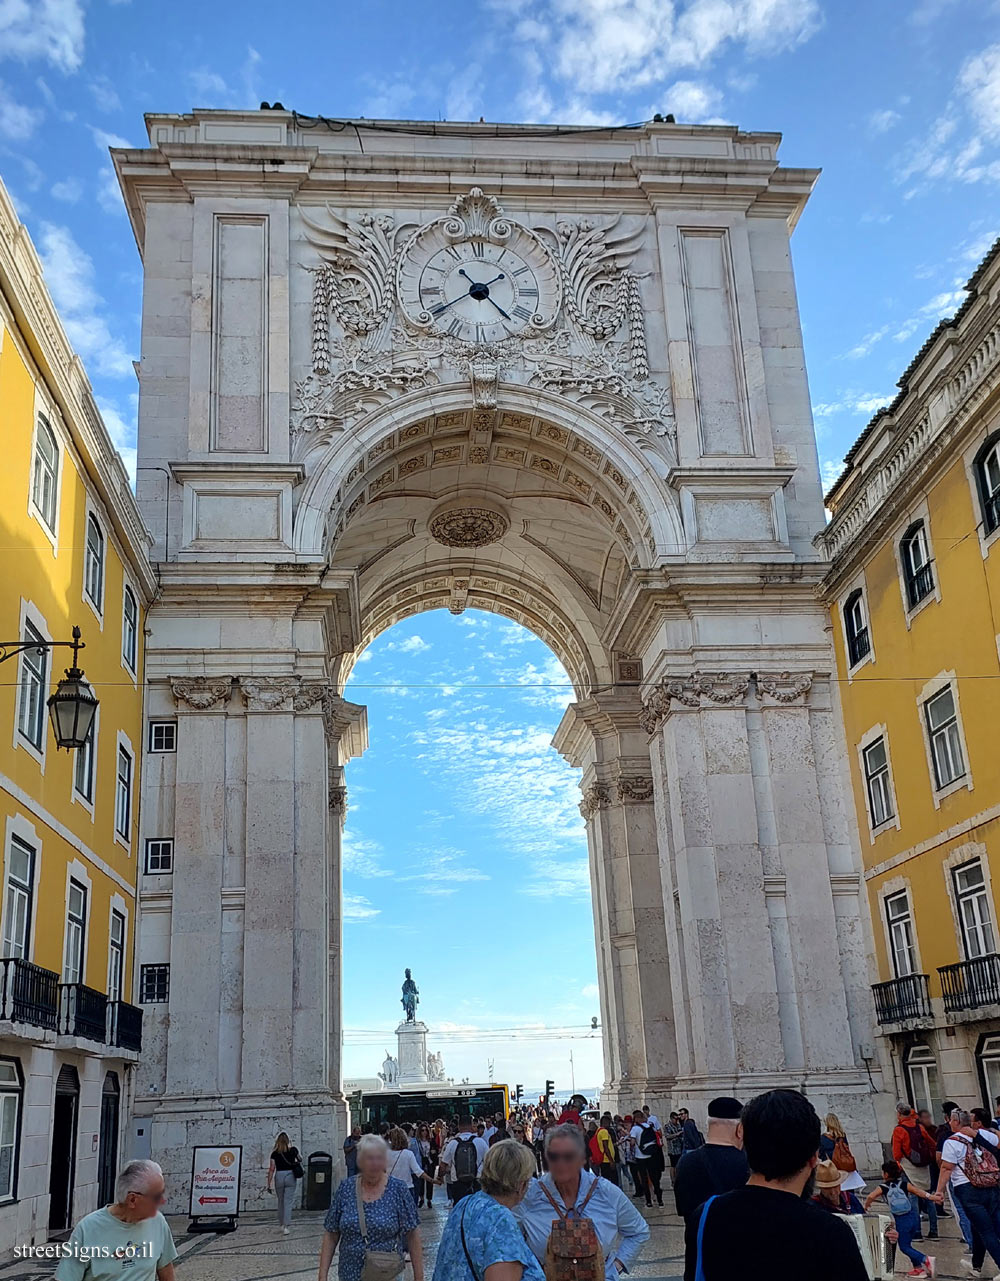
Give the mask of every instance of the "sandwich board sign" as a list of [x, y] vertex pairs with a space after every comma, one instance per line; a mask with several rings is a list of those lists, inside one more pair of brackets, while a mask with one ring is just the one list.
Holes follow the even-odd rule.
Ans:
[[242, 1155], [242, 1145], [194, 1146], [190, 1192], [190, 1231], [230, 1231], [235, 1229], [239, 1210]]

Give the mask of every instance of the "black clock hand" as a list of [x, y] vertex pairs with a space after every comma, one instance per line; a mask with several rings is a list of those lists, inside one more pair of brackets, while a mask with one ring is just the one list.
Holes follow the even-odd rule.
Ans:
[[505, 274], [501, 272], [491, 280], [486, 282], [481, 282], [473, 281], [471, 277], [465, 272], [464, 268], [460, 268], [458, 274], [462, 276], [470, 282], [470, 286], [481, 289], [487, 288], [494, 283], [501, 279], [505, 279]]
[[508, 313], [489, 295], [488, 299], [504, 318], [508, 320], [511, 319]]
[[468, 295], [459, 295], [459, 296], [446, 303], [441, 304], [430, 310], [430, 315], [434, 316], [438, 316], [445, 310], [459, 301], [465, 298]]

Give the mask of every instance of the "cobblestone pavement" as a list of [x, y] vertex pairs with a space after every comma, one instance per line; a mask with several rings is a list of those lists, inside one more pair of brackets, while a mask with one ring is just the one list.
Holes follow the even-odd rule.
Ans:
[[[289, 1236], [281, 1235], [275, 1212], [242, 1214], [236, 1232], [220, 1235], [188, 1232], [188, 1216], [168, 1216], [179, 1251], [176, 1281], [311, 1281], [315, 1278], [323, 1213], [296, 1211]], [[683, 1225], [668, 1203], [663, 1209], [642, 1210], [651, 1226], [651, 1238], [630, 1274], [642, 1281], [680, 1281], [683, 1271]], [[963, 1247], [954, 1219], [941, 1219], [941, 1239], [922, 1242], [923, 1251], [937, 1256], [939, 1278], [968, 1277], [958, 1266]], [[431, 1277], [440, 1236], [448, 1210], [444, 1197], [430, 1209], [420, 1209], [427, 1278]], [[55, 1264], [16, 1261], [0, 1266], [0, 1281], [48, 1281]], [[897, 1277], [908, 1271], [909, 1262], [897, 1253]], [[733, 1277], [740, 1275], [738, 1246], [733, 1252]], [[402, 1281], [412, 1281], [412, 1272], [407, 1268]], [[669, 1204], [673, 1199], [667, 1192], [665, 1199]], [[993, 1276], [988, 1265], [984, 1275]], [[330, 1276], [335, 1278], [336, 1262]]]

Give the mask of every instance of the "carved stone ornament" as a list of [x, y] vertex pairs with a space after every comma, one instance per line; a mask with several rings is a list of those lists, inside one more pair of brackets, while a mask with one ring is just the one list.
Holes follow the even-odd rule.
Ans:
[[250, 678], [240, 677], [240, 685], [247, 710], [253, 712], [285, 711], [292, 710], [293, 702], [299, 690], [299, 678], [281, 677], [258, 677]]
[[183, 703], [196, 710], [208, 710], [221, 703], [228, 701], [232, 688], [233, 676], [217, 677], [172, 678], [170, 684], [175, 699], [179, 704]]
[[619, 778], [617, 785], [618, 799], [625, 803], [636, 803], [649, 801], [653, 795], [653, 782], [651, 778], [639, 776]]
[[339, 815], [345, 815], [347, 808], [347, 788], [342, 784], [331, 784], [328, 789], [328, 807], [330, 812]]
[[397, 225], [391, 213], [339, 212], [330, 205], [301, 212], [305, 235], [320, 260], [313, 268], [312, 355], [309, 372], [296, 380], [290, 423], [300, 456], [318, 440], [357, 424], [385, 403], [425, 386], [471, 380], [474, 406], [492, 408], [501, 403], [503, 383], [543, 388], [599, 413], [612, 427], [675, 462], [675, 432], [669, 378], [650, 374], [640, 279], [632, 265], [650, 231], [641, 216], [561, 218], [552, 225], [526, 224], [505, 213], [494, 196], [474, 187], [440, 215], [420, 225]]
[[303, 712], [308, 711], [334, 690], [329, 683], [322, 682], [313, 684], [303, 684], [296, 693], [293, 700], [293, 707], [296, 712]]
[[695, 683], [699, 691], [711, 701], [720, 704], [731, 704], [742, 700], [748, 694], [750, 683], [749, 674], [718, 673], [720, 674], [698, 676]]
[[471, 507], [460, 507], [443, 512], [433, 517], [429, 524], [429, 531], [434, 539], [445, 546], [467, 549], [486, 546], [498, 542], [509, 530], [509, 520], [502, 514], [489, 508]]
[[812, 673], [784, 673], [770, 675], [758, 674], [756, 681], [759, 694], [782, 704], [791, 704], [805, 699], [812, 686], [813, 678]]
[[598, 812], [609, 807], [612, 801], [610, 788], [606, 784], [594, 782], [584, 792], [579, 808], [583, 818], [589, 821]]

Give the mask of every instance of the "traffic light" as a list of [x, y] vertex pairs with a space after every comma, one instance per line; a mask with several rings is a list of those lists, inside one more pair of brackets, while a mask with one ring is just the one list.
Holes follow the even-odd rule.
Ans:
[[523, 1092], [523, 1088], [522, 1084], [516, 1084], [515, 1089], [515, 1098], [517, 1102], [520, 1102]]
[[554, 1093], [554, 1081], [550, 1079], [547, 1079], [545, 1085], [546, 1085], [545, 1098], [547, 1103], [551, 1099]]

